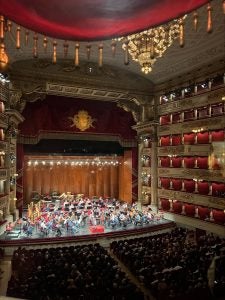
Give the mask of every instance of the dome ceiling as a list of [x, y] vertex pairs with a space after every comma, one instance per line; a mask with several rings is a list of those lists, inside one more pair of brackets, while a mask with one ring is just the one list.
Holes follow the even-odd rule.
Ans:
[[[107, 38], [107, 36], [115, 36], [127, 32], [127, 28], [124, 28], [118, 21], [120, 17], [123, 20], [131, 20], [132, 12], [137, 11], [142, 16], [143, 22], [139, 27], [128, 27], [131, 32], [147, 26], [144, 22], [144, 18], [142, 14], [146, 14], [149, 1], [120, 1], [120, 12], [117, 7], [111, 7], [115, 1], [108, 1], [98, 0], [99, 3], [107, 2], [106, 11], [107, 9], [106, 17], [110, 20], [114, 20], [113, 26], [108, 26], [108, 33], [105, 35], [94, 27], [92, 34], [96, 31], [96, 36], [87, 36], [91, 42], [83, 41], [79, 41], [79, 57], [82, 62], [89, 62], [94, 64], [98, 64], [99, 58], [99, 45], [102, 44], [103, 64], [112, 66], [131, 73], [136, 74], [138, 80], [142, 77], [156, 84], [167, 81], [174, 77], [187, 73], [194, 69], [213, 64], [219, 61], [224, 67], [225, 47], [225, 17], [222, 10], [222, 1], [218, 0], [211, 1], [212, 9], [212, 24], [213, 28], [212, 33], [206, 33], [207, 21], [207, 6], [203, 6], [197, 9], [198, 15], [198, 28], [196, 32], [193, 28], [193, 13], [188, 14], [185, 20], [184, 32], [185, 44], [183, 48], [179, 48], [179, 41], [177, 40], [167, 49], [162, 57], [157, 59], [153, 66], [153, 70], [147, 75], [143, 74], [139, 64], [130, 59], [129, 65], [124, 65], [124, 51], [122, 48], [122, 42], [117, 41], [115, 56], [112, 55], [112, 40]], [[11, 66], [16, 61], [32, 59], [34, 48], [33, 32], [29, 31], [28, 42], [25, 46], [25, 29], [21, 28], [21, 45], [20, 49], [16, 49], [16, 43], [17, 25], [13, 24], [11, 32], [7, 32], [5, 39], [6, 50], [10, 60]], [[53, 39], [49, 37], [46, 50], [44, 49], [43, 44], [44, 35], [38, 34], [37, 48], [38, 54], [38, 59], [42, 59], [51, 61], [53, 53]], [[163, 2], [166, 6], [170, 2], [173, 8], [173, 2], [177, 4], [176, 16], [181, 16], [183, 13], [180, 3], [187, 3], [185, 9], [189, 11], [193, 9], [190, 5], [194, 3], [195, 7], [205, 3], [207, 1], [180, 1], [178, 6], [178, 1], [150, 1], [152, 7], [156, 9], [159, 2]], [[33, 2], [37, 3], [42, 2], [42, 6], [35, 7], [45, 18], [49, 17], [50, 13], [44, 9], [47, 1], [28, 1], [12, 1], [19, 5], [32, 9], [31, 4]], [[74, 58], [75, 46], [78, 40], [74, 39], [74, 41], [68, 41], [68, 52], [67, 59], [74, 63]], [[57, 59], [62, 59], [64, 55], [64, 40], [56, 39]], [[11, 1], [0, 1], [1, 12], [8, 9], [8, 16], [13, 19], [12, 13], [9, 9], [13, 6]], [[156, 25], [159, 21], [171, 19], [169, 13], [166, 18], [165, 11], [162, 11], [161, 19], [152, 18], [152, 23]], [[102, 7], [99, 6], [92, 12], [97, 16], [103, 17]], [[84, 17], [88, 12], [83, 9], [76, 9], [77, 13]], [[77, 21], [84, 30], [86, 27], [85, 19], [80, 22], [78, 17]], [[18, 13], [15, 21], [25, 26], [22, 22]], [[87, 58], [87, 46], [90, 46], [90, 59]], [[51, 11], [52, 17], [51, 21], [56, 22], [56, 16]], [[94, 1], [84, 1], [88, 5], [92, 5]], [[36, 19], [35, 18], [32, 27], [35, 30]], [[71, 5], [73, 1], [63, 1]], [[75, 1], [79, 7], [81, 2]], [[54, 12], [53, 4], [51, 0], [52, 10]], [[73, 21], [70, 16], [67, 21]], [[59, 7], [56, 4], [55, 12]], [[61, 2], [54, 0], [55, 4]], [[87, 39], [82, 36], [81, 40]], [[13, 9], [16, 11], [17, 5]], [[134, 23], [130, 21], [130, 26]], [[115, 29], [110, 31], [110, 27]], [[51, 35], [51, 31], [46, 31]], [[62, 36], [60, 32], [58, 36]], [[103, 38], [99, 41], [99, 37]]]

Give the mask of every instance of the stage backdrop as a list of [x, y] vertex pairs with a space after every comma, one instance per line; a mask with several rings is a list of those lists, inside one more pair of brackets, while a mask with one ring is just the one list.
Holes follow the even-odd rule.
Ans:
[[[19, 157], [18, 170], [20, 170], [25, 156], [32, 153], [26, 153], [22, 144], [35, 144], [42, 139], [55, 139], [82, 140], [84, 139], [96, 141], [100, 139], [106, 141], [118, 141], [124, 148], [123, 164], [118, 167], [117, 171], [112, 167], [106, 167], [101, 170], [91, 170], [86, 167], [81, 168], [77, 167], [69, 168], [69, 166], [58, 166], [49, 170], [44, 166], [28, 166], [24, 164], [23, 178], [19, 180], [23, 182], [24, 202], [26, 203], [30, 201], [30, 196], [32, 191], [37, 191], [41, 194], [45, 194], [55, 190], [59, 192], [64, 192], [68, 191], [76, 193], [82, 193], [91, 197], [95, 195], [116, 197], [129, 202], [137, 199], [137, 162], [136, 139], [136, 132], [132, 128], [135, 122], [131, 113], [125, 111], [121, 108], [117, 107], [116, 103], [93, 100], [75, 99], [57, 96], [47, 95], [43, 101], [39, 101], [27, 103], [23, 113], [25, 120], [19, 127]], [[18, 206], [21, 206], [22, 200], [20, 202]]]
[[[125, 151], [124, 156], [114, 158], [110, 159], [109, 157], [83, 156], [70, 156], [65, 157], [59, 156], [25, 156], [24, 165], [24, 204], [27, 204], [31, 202], [34, 191], [42, 195], [47, 195], [56, 192], [60, 194], [69, 192], [75, 194], [83, 194], [87, 197], [93, 198], [93, 196], [112, 197], [123, 200], [130, 203], [132, 202], [131, 193], [132, 195], [132, 171], [131, 167], [132, 153], [131, 151]], [[103, 165], [96, 164], [97, 160], [100, 162], [108, 162]], [[116, 161], [118, 164], [110, 164], [110, 161]], [[90, 161], [85, 164], [85, 160]]]

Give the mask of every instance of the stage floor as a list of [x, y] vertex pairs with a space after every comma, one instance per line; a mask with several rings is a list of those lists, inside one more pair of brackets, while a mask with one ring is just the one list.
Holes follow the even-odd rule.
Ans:
[[35, 226], [33, 230], [32, 235], [29, 236], [20, 229], [20, 225], [18, 223], [16, 226], [11, 232], [6, 232], [0, 236], [0, 240], [24, 240], [46, 239], [65, 238], [78, 237], [87, 236], [85, 237], [96, 235], [104, 235], [108, 236], [110, 233], [118, 235], [126, 232], [128, 236], [129, 233], [140, 232], [146, 232], [151, 231], [155, 228], [157, 231], [157, 228], [171, 223], [171, 221], [161, 218], [163, 219], [155, 220], [148, 224], [139, 225], [129, 224], [125, 227], [120, 226], [116, 226], [115, 228], [104, 226], [99, 225], [95, 226], [90, 226], [86, 224], [85, 226], [81, 226], [77, 232], [72, 232], [63, 227], [61, 230], [62, 234], [61, 236], [57, 236], [56, 232], [50, 231], [47, 235], [42, 232]]

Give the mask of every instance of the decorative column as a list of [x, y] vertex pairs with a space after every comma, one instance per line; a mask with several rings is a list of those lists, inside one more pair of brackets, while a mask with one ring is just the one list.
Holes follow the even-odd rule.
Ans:
[[185, 191], [184, 180], [183, 178], [182, 180], [182, 187], [181, 191]]
[[156, 211], [158, 210], [158, 166], [157, 147], [157, 126], [153, 124], [152, 144], [151, 151], [151, 208]]
[[9, 213], [13, 215], [14, 219], [17, 219], [19, 215], [18, 208], [17, 210], [18, 206], [16, 195], [16, 180], [18, 175], [16, 169], [16, 152], [17, 142], [18, 124], [24, 120], [22, 116], [17, 110], [13, 109], [8, 109], [7, 108], [6, 113], [8, 117], [8, 127], [6, 130], [7, 147], [6, 160], [7, 175], [6, 186], [6, 192], [8, 196], [8, 207]]
[[7, 146], [5, 158], [5, 166], [7, 169], [7, 175], [5, 183], [5, 194], [8, 195], [8, 203], [6, 209], [6, 215], [9, 215], [11, 211], [10, 194], [10, 162], [10, 137], [7, 135], [5, 135], [5, 139], [7, 142]]
[[142, 158], [143, 146], [143, 142], [141, 138], [139, 138], [138, 141], [138, 209], [140, 209], [141, 211], [142, 205], [143, 196], [142, 189]]

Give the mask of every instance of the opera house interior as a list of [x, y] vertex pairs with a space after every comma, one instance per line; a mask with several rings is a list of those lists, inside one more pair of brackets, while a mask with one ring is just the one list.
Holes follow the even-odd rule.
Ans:
[[0, 299], [65, 300], [73, 299], [84, 300], [153, 300], [225, 299], [225, 0], [162, 0], [154, 1], [72, 0], [58, 1], [0, 0]]

